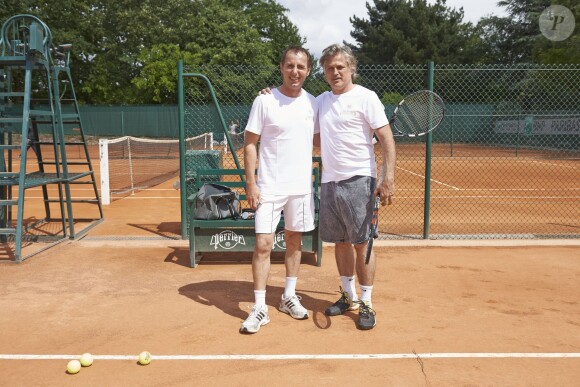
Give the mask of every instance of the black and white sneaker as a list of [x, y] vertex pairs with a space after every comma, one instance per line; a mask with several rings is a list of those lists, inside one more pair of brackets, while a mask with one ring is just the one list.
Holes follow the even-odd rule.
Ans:
[[301, 320], [308, 319], [309, 315], [307, 310], [301, 305], [299, 296], [295, 295], [286, 298], [282, 295], [281, 301], [279, 306], [279, 310], [283, 312], [288, 314], [295, 319]]
[[240, 333], [257, 333], [261, 326], [269, 323], [270, 321], [268, 313], [268, 309], [267, 305], [261, 306], [254, 305], [248, 317], [242, 324], [240, 328]]

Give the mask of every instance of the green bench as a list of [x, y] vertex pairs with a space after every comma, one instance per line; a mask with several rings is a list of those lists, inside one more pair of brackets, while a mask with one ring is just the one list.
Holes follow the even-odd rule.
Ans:
[[[240, 169], [197, 169], [195, 174], [194, 193], [187, 197], [189, 237], [189, 250], [190, 266], [194, 269], [204, 253], [245, 252], [253, 252], [255, 245], [255, 224], [254, 219], [241, 219], [200, 220], [194, 218], [196, 193], [205, 182], [214, 182], [231, 188], [239, 193], [241, 203], [245, 202], [246, 197], [245, 190], [244, 171]], [[318, 217], [319, 199], [318, 195], [319, 189], [319, 166], [312, 168], [315, 207], [316, 211], [314, 230], [302, 234], [302, 251], [316, 253], [317, 266], [321, 266], [322, 252], [322, 242], [319, 236]], [[278, 252], [285, 251], [284, 232], [284, 220], [282, 217], [275, 233], [273, 251]]]

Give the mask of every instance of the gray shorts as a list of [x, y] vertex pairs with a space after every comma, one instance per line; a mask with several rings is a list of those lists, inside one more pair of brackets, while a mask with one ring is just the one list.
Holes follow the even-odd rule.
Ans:
[[356, 176], [349, 179], [337, 182], [321, 183], [321, 193], [319, 219], [320, 236], [323, 241], [333, 243], [348, 243], [359, 244], [368, 240], [370, 231], [374, 203], [371, 199], [376, 183], [376, 178], [367, 176]]

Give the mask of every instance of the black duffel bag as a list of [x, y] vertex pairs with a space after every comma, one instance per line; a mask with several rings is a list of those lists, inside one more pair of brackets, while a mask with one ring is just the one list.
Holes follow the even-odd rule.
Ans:
[[194, 215], [195, 219], [207, 220], [211, 220], [231, 218], [236, 219], [240, 217], [240, 205], [239, 194], [233, 191], [228, 187], [222, 185], [211, 183], [206, 183], [199, 189], [195, 199], [195, 211]]

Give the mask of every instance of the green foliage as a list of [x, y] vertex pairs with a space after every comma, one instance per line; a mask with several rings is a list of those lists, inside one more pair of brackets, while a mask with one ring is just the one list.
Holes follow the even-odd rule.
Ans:
[[541, 12], [550, 5], [550, 0], [507, 0], [497, 2], [499, 6], [507, 8], [508, 16], [504, 17], [497, 17], [493, 16], [481, 19], [478, 23], [477, 29], [482, 39], [480, 43], [480, 50], [483, 54], [479, 62], [508, 64], [517, 63], [532, 63], [531, 49], [535, 43], [542, 38], [538, 22]]
[[382, 95], [381, 99], [382, 103], [386, 105], [391, 104], [398, 104], [404, 97], [404, 96], [398, 93], [390, 93], [386, 92]]
[[433, 5], [424, 0], [375, 0], [367, 4], [368, 17], [362, 18], [354, 17], [350, 19], [354, 29], [350, 34], [359, 44], [351, 47], [356, 51], [360, 64], [423, 64], [430, 60], [443, 64], [466, 64], [471, 63], [492, 64], [540, 63], [545, 64], [580, 63], [580, 28], [577, 28], [571, 37], [561, 42], [550, 41], [541, 34], [539, 27], [539, 16], [549, 5], [556, 4], [564, 6], [571, 10], [575, 17], [576, 24], [580, 23], [580, 3], [576, 0], [499, 0], [498, 5], [505, 8], [508, 14], [506, 17], [490, 16], [482, 18], [475, 27], [470, 23], [463, 23], [463, 8], [458, 10], [447, 7], [445, 0], [437, 0]]
[[580, 2], [572, 0], [561, 0], [556, 3], [566, 7], [571, 11], [574, 16], [576, 27], [572, 35], [563, 41], [556, 42], [545, 39], [540, 39], [532, 48], [532, 57], [535, 62], [545, 64], [580, 64], [580, 28], [578, 27], [580, 23]]
[[45, 0], [5, 0], [0, 8], [0, 23], [15, 14], [22, 13], [33, 14], [43, 20], [52, 30], [54, 44], [73, 43], [73, 54], [71, 68], [78, 98], [81, 102], [93, 104], [154, 103], [176, 103], [175, 89], [177, 84], [176, 69], [178, 59], [182, 59], [190, 66], [211, 65], [277, 65], [282, 49], [288, 45], [305, 42], [286, 15], [287, 10], [272, 0], [64, 0], [56, 2]]
[[352, 47], [356, 52], [361, 64], [422, 64], [429, 60], [433, 60], [438, 63], [464, 63], [469, 60], [465, 48], [468, 41], [471, 25], [462, 23], [463, 9], [458, 10], [447, 8], [445, 0], [437, 0], [435, 4], [429, 5], [426, 0], [374, 0], [374, 7], [367, 3], [368, 18], [352, 17], [350, 20], [355, 30], [350, 35], [359, 43], [358, 47]]
[[176, 92], [177, 68], [175, 64], [180, 60], [193, 64], [198, 64], [201, 60], [200, 56], [188, 51], [181, 51], [177, 45], [162, 44], [164, 45], [154, 45], [150, 50], [146, 49], [142, 50], [139, 56], [139, 62], [144, 64], [139, 76], [132, 79], [132, 82], [139, 92], [141, 99], [149, 100], [155, 103], [164, 103], [167, 101], [173, 101], [177, 99]]
[[498, 2], [498, 6], [505, 7], [508, 14], [506, 17], [485, 17], [478, 22], [476, 32], [480, 38], [474, 45], [478, 53], [476, 56], [481, 63], [500, 63], [504, 64], [527, 63], [557, 64], [562, 63], [580, 63], [580, 29], [576, 28], [572, 36], [565, 40], [560, 42], [551, 41], [542, 35], [539, 26], [539, 18], [542, 12], [548, 7], [556, 4], [564, 6], [571, 10], [575, 17], [576, 25], [580, 20], [580, 5], [577, 0], [503, 0]]
[[282, 52], [290, 45], [304, 45], [306, 40], [299, 35], [298, 29], [290, 20], [286, 14], [288, 10], [279, 4], [274, 0], [224, 0], [224, 4], [233, 9], [238, 10], [243, 10], [243, 14], [247, 17], [247, 21], [238, 20], [238, 23], [245, 22], [259, 33], [261, 41], [268, 43], [270, 62], [274, 64], [278, 64]]

